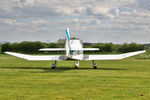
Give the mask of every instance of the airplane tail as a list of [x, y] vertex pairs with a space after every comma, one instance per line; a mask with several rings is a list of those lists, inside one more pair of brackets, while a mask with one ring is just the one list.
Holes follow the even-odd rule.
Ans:
[[66, 28], [66, 43], [71, 50], [70, 38], [70, 35], [69, 30], [70, 29]]
[[71, 45], [70, 40], [70, 36], [69, 29], [67, 28], [65, 29], [66, 33], [66, 55], [69, 56], [70, 55]]

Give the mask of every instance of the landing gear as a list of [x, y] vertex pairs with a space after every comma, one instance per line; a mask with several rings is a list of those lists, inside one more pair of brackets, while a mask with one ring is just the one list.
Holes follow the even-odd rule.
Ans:
[[97, 69], [97, 64], [93, 61], [95, 60], [92, 60], [92, 64], [94, 69]]
[[56, 67], [57, 62], [55, 61], [52, 65], [52, 69], [55, 69]]
[[76, 70], [79, 66], [79, 62], [78, 60], [75, 64], [75, 65]]

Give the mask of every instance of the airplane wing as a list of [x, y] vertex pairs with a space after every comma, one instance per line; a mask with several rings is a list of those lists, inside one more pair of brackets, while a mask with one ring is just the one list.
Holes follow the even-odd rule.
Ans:
[[56, 61], [65, 60], [66, 58], [66, 56], [60, 55], [30, 55], [17, 53], [9, 52], [4, 52], [7, 54], [21, 58], [31, 61], [52, 61], [50, 60]]
[[117, 60], [122, 59], [136, 55], [143, 53], [145, 53], [145, 50], [141, 51], [139, 51], [127, 53], [122, 54], [110, 55], [84, 55], [83, 60]]
[[39, 49], [39, 51], [65, 51], [67, 49], [63, 48], [41, 48], [43, 49]]

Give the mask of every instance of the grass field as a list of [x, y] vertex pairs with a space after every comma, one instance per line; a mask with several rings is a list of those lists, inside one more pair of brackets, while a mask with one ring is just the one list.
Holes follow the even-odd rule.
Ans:
[[41, 62], [39, 61], [28, 61], [14, 57], [6, 55], [0, 55], [0, 100], [149, 100], [150, 98], [150, 59], [141, 59], [145, 57], [143, 56], [147, 56], [150, 54], [141, 55], [121, 60], [111, 61], [95, 61], [99, 65], [99, 69], [93, 69], [90, 61], [84, 61], [80, 62], [80, 69], [74, 69], [74, 65], [75, 61], [66, 61], [58, 62], [58, 66], [57, 69], [50, 69], [52, 62], [48, 61]]

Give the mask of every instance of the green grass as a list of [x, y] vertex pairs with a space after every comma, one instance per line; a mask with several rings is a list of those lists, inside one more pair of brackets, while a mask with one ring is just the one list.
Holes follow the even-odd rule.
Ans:
[[[149, 100], [150, 96], [150, 59], [135, 59], [141, 55], [121, 60], [110, 61], [95, 61], [99, 65], [99, 69], [93, 69], [90, 61], [84, 61], [80, 62], [80, 69], [74, 69], [74, 65], [75, 61], [62, 61], [58, 62], [57, 69], [50, 69], [53, 62], [49, 61], [28, 61], [14, 57], [6, 55], [0, 55], [0, 100]], [[145, 54], [146, 56], [150, 54]]]

